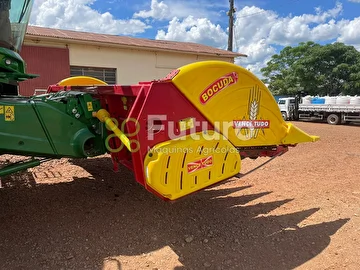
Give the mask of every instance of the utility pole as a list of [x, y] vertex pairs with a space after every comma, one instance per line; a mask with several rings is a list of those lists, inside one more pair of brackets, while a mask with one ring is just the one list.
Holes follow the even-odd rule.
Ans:
[[234, 18], [234, 14], [236, 11], [234, 7], [234, 0], [229, 0], [230, 5], [230, 9], [228, 13], [229, 19], [229, 28], [228, 45], [228, 51], [233, 51], [233, 34]]

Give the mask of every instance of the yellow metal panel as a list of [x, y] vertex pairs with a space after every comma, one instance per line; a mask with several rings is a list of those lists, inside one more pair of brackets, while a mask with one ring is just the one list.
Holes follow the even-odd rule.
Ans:
[[240, 156], [236, 148], [224, 137], [218, 133], [213, 131], [209, 131], [204, 133], [196, 133], [174, 140], [161, 143], [152, 148], [148, 153], [144, 161], [144, 166], [146, 177], [146, 184], [168, 199], [174, 200], [229, 178], [239, 173], [241, 166]]
[[316, 141], [320, 138], [317, 136], [311, 136], [308, 134], [302, 131], [294, 125], [292, 123], [288, 123], [288, 129], [287, 136], [283, 139], [282, 143], [286, 145], [294, 145], [300, 143], [308, 142], [309, 141], [309, 137], [313, 138], [313, 141]]
[[107, 85], [107, 83], [103, 81], [96, 78], [85, 76], [73, 76], [75, 77], [71, 77], [64, 79], [58, 83], [58, 85], [63, 86], [80, 86], [99, 85]]
[[[205, 61], [195, 63], [181, 67], [178, 72], [172, 79], [173, 82], [179, 89], [206, 118], [233, 144], [237, 146], [254, 146], [277, 145], [281, 144], [285, 141], [289, 131], [290, 126], [283, 119], [278, 106], [272, 94], [262, 82], [257, 77], [247, 70], [234, 64], [220, 61]], [[319, 138], [304, 133], [299, 129], [292, 129], [291, 142], [296, 142], [298, 137], [299, 142], [312, 142]]]

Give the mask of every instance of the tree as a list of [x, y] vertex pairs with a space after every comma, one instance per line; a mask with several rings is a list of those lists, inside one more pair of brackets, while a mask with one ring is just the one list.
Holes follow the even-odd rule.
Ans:
[[360, 52], [356, 50], [353, 46], [349, 46], [342, 43], [337, 43], [322, 45], [310, 41], [305, 43], [300, 43], [297, 47], [286, 46], [279, 54], [273, 55], [265, 68], [261, 69], [262, 73], [269, 85], [269, 89], [273, 94], [290, 95], [302, 90], [312, 95], [328, 95], [349, 94], [351, 95], [360, 94]]

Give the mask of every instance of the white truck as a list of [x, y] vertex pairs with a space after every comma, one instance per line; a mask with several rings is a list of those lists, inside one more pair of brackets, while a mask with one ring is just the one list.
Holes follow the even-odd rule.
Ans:
[[345, 97], [341, 96], [337, 97], [324, 97], [325, 102], [312, 104], [310, 100], [313, 97], [303, 97], [298, 96], [294, 97], [278, 98], [278, 105], [285, 121], [292, 120], [325, 121], [329, 124], [333, 125], [344, 124], [352, 122], [360, 122], [360, 97]]

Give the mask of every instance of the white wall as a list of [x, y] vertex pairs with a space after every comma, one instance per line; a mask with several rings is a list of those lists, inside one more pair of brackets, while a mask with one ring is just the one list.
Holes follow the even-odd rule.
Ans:
[[229, 62], [233, 62], [233, 58], [208, 57], [179, 53], [158, 52], [141, 50], [123, 49], [99, 47], [85, 45], [69, 44], [70, 58], [70, 65], [100, 67], [117, 68], [117, 84], [132, 84], [137, 83], [140, 81], [147, 81], [155, 79], [160, 79], [166, 76], [172, 70], [187, 64], [198, 61], [209, 60], [220, 60]]
[[213, 60], [219, 60], [229, 62], [234, 62], [234, 58], [198, 55], [188, 53], [170, 52], [160, 52], [135, 49], [130, 49], [90, 45], [75, 44], [67, 43], [63, 40], [55, 41], [47, 41], [25, 38], [24, 44], [28, 45], [58, 47], [68, 47], [70, 56], [70, 65], [79, 66], [113, 68], [117, 68], [117, 84], [135, 84], [141, 81], [146, 81], [163, 78], [170, 72], [175, 69], [187, 64], [198, 61]]

